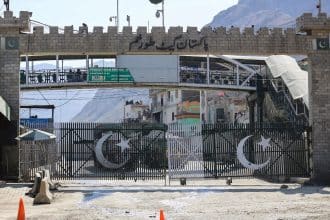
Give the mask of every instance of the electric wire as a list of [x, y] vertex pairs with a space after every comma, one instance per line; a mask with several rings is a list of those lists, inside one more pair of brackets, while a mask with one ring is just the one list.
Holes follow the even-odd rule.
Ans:
[[37, 90], [43, 98], [43, 100], [44, 100], [49, 104], [47, 105], [51, 105], [46, 98], [39, 89]]

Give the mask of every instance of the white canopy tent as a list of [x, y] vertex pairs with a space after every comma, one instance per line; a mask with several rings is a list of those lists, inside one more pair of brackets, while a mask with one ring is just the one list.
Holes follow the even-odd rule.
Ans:
[[307, 107], [309, 107], [308, 81], [308, 72], [301, 70], [296, 60], [290, 56], [282, 55], [274, 55], [266, 58], [266, 63], [270, 70], [273, 77], [276, 78], [281, 77], [284, 82], [288, 88], [291, 95], [292, 95], [293, 99], [297, 99], [302, 98]]

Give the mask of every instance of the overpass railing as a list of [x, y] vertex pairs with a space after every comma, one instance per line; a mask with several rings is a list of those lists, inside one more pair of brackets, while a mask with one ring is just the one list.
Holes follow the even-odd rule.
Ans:
[[[38, 70], [26, 74], [25, 70], [20, 70], [20, 81], [21, 85], [48, 85], [78, 83], [84, 83], [88, 84], [97, 83], [137, 83], [134, 78], [134, 77], [127, 68], [110, 68], [91, 68], [87, 69], [81, 68], [74, 68], [59, 70], [54, 69]], [[194, 84], [216, 86], [233, 87], [237, 88], [241, 87], [248, 88], [256, 88], [256, 76], [249, 74], [242, 74], [234, 73], [231, 71], [226, 71], [210, 70], [208, 80], [207, 71], [203, 69], [193, 70], [189, 70], [182, 68], [179, 72], [179, 78], [177, 83], [184, 84]], [[160, 83], [166, 84], [166, 80], [160, 80]], [[148, 81], [144, 82], [138, 82], [141, 83], [153, 83]]]
[[128, 69], [124, 68], [89, 68], [91, 69], [69, 68], [71, 69], [66, 69], [58, 71], [55, 69], [39, 70], [29, 73], [27, 77], [24, 70], [20, 70], [20, 81], [21, 85], [32, 84], [44, 84], [65, 83], [90, 82], [88, 83], [101, 82], [118, 83], [122, 82], [125, 83], [130, 82], [134, 82], [134, 80], [130, 73]]

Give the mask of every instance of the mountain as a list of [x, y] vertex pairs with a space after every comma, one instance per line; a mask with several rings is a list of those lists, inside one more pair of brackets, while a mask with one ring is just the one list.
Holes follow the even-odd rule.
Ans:
[[124, 114], [123, 110], [125, 102], [131, 100], [138, 101], [142, 100], [144, 104], [149, 104], [148, 90], [144, 89], [98, 89], [94, 96], [81, 110], [71, 121], [76, 122], [101, 122], [105, 123], [114, 122], [120, 122], [123, 118]]
[[[233, 26], [242, 28], [249, 27], [253, 25], [257, 28], [264, 27], [294, 27], [296, 18], [303, 14], [307, 12], [315, 14], [317, 13], [316, 5], [318, 1], [314, 0], [249, 0], [240, 0], [237, 4], [231, 7], [226, 10], [219, 12], [207, 26], [216, 27], [224, 26], [225, 27], [229, 27]], [[330, 0], [323, 0], [322, 8], [323, 12], [330, 12]]]

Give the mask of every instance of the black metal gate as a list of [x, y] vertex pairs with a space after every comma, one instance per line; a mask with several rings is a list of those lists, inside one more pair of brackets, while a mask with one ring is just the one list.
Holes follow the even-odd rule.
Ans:
[[166, 126], [162, 124], [109, 124], [87, 123], [62, 123], [56, 125], [55, 128], [58, 138], [58, 159], [55, 170], [53, 173], [54, 178], [61, 180], [92, 179], [103, 179], [107, 180], [111, 179], [130, 179], [134, 180], [141, 179], [158, 179], [165, 178], [167, 165], [166, 144], [165, 134], [166, 132]]
[[310, 133], [309, 128], [302, 124], [280, 123], [278, 124], [265, 124], [253, 126], [253, 127], [248, 124], [214, 124], [192, 125], [174, 125], [170, 126], [168, 131], [169, 163], [169, 174], [170, 178], [195, 177], [260, 177], [272, 178], [285, 177], [309, 177], [311, 172], [310, 165]]

